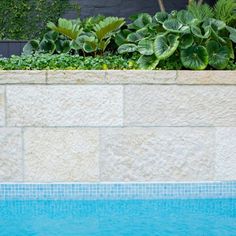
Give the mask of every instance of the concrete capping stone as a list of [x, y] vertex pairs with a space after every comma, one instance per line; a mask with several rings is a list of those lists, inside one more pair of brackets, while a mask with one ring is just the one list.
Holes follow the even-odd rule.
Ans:
[[190, 85], [236, 85], [236, 71], [191, 71], [183, 70], [177, 71], [171, 70], [167, 71], [163, 70], [47, 70], [0, 70], [0, 84], [174, 84], [183, 85], [181, 84]]
[[49, 70], [47, 73], [47, 83], [50, 84], [104, 84], [105, 82], [105, 71], [103, 70]]
[[46, 82], [46, 70], [0, 70], [0, 84], [45, 84]]
[[210, 84], [219, 85], [236, 85], [236, 71], [191, 71], [181, 70], [177, 72], [177, 84], [186, 84], [192, 85], [196, 84], [203, 85], [212, 85]]
[[106, 82], [112, 84], [175, 84], [176, 80], [177, 72], [173, 70], [166, 71], [156, 70], [107, 70], [106, 73]]

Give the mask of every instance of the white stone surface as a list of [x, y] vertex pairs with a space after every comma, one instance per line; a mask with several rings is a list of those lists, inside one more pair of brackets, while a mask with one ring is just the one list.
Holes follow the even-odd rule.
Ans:
[[177, 72], [175, 71], [158, 71], [152, 70], [154, 71], [148, 70], [150, 71], [144, 70], [110, 70], [106, 71], [106, 82], [112, 84], [172, 84], [176, 83]]
[[189, 126], [236, 126], [236, 86], [188, 86], [142, 85], [130, 85], [125, 88], [125, 112], [124, 123], [128, 126]]
[[58, 86], [10, 86], [7, 88], [8, 112], [8, 119], [9, 125], [16, 126], [118, 126], [123, 124], [123, 90], [122, 86], [87, 86], [67, 85], [69, 86], [60, 85]]
[[101, 146], [100, 169], [102, 181], [194, 181], [213, 180], [214, 176], [214, 141], [215, 135], [214, 128], [153, 128], [124, 128], [102, 129], [101, 136]]
[[0, 84], [16, 84], [20, 83], [25, 84], [33, 84], [37, 83], [38, 84], [46, 83], [46, 71], [42, 70], [15, 70], [11, 71], [5, 70], [7, 71], [1, 70], [0, 73]]
[[5, 124], [5, 104], [4, 91], [4, 87], [2, 86], [0, 86], [0, 126], [4, 126]]
[[218, 71], [220, 70], [212, 71], [189, 71], [181, 70], [183, 71], [178, 71], [177, 83], [180, 84], [218, 84], [227, 85], [233, 84], [231, 85], [236, 85], [236, 71]]
[[104, 84], [105, 82], [105, 71], [103, 70], [60, 70], [52, 71], [54, 70], [49, 70], [47, 76], [47, 83], [52, 84]]
[[67, 181], [97, 181], [99, 176], [98, 161], [99, 140], [98, 139], [99, 134], [97, 129], [75, 128], [27, 128], [24, 134], [25, 152], [25, 180], [28, 181], [38, 182]]
[[22, 152], [21, 131], [20, 129], [12, 128], [0, 128], [0, 182], [17, 181], [23, 181], [23, 169]]
[[236, 180], [236, 127], [231, 127], [229, 128], [217, 128], [216, 135], [216, 155], [215, 180]]

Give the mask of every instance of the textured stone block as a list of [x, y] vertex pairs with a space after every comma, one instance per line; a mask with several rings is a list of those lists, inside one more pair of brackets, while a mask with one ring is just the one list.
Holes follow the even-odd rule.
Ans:
[[216, 135], [216, 166], [215, 168], [216, 172], [215, 176], [215, 180], [236, 180], [236, 127], [232, 127], [228, 128], [217, 128]]
[[22, 150], [21, 133], [20, 129], [12, 128], [0, 128], [0, 182], [17, 181], [23, 181], [23, 169]]
[[176, 79], [176, 71], [157, 71], [137, 70], [109, 70], [107, 71], [106, 72], [106, 82], [112, 84], [174, 84]]
[[46, 71], [35, 70], [29, 71], [31, 70], [19, 70], [9, 71], [5, 70], [7, 71], [0, 71], [0, 84], [17, 84], [21, 83], [26, 84], [33, 84], [38, 83], [36, 84], [41, 84], [46, 82]]
[[105, 82], [105, 71], [99, 70], [57, 70], [55, 71], [48, 71], [47, 79], [47, 83], [52, 84], [104, 84]]
[[26, 181], [40, 182], [61, 181], [94, 181], [98, 180], [99, 171], [98, 168], [98, 149], [99, 151], [98, 142], [98, 129], [87, 129], [83, 128], [79, 129], [66, 128], [68, 129], [58, 128], [27, 128], [24, 134], [25, 152], [25, 177]]
[[125, 89], [125, 116], [124, 121], [126, 125], [149, 126], [236, 126], [236, 86], [178, 86], [144, 85], [140, 86], [136, 85], [137, 86], [127, 86]]
[[177, 82], [179, 84], [225, 84], [236, 84], [236, 72], [234, 71], [186, 71], [182, 70], [184, 71], [178, 71]]
[[5, 104], [4, 91], [4, 87], [2, 86], [0, 86], [0, 126], [4, 126], [5, 122]]
[[11, 86], [7, 88], [8, 110], [8, 121], [10, 125], [15, 126], [108, 126], [117, 126], [122, 125], [123, 119], [123, 90], [122, 86], [66, 86], [61, 85], [57, 86]]
[[193, 181], [212, 180], [214, 176], [214, 143], [215, 133], [213, 128], [155, 128], [124, 128], [102, 129], [101, 136], [101, 148], [100, 167], [101, 177], [102, 181]]

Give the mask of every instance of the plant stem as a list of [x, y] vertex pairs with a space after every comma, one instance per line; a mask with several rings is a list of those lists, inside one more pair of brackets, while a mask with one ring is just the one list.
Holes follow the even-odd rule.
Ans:
[[158, 3], [161, 11], [164, 12], [165, 12], [165, 8], [164, 5], [163, 0], [158, 0]]
[[203, 0], [199, 0], [198, 3], [198, 5], [201, 5], [203, 2]]

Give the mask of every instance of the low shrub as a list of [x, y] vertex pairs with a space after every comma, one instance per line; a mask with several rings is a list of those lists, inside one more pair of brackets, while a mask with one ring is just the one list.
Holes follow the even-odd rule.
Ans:
[[93, 57], [91, 56], [85, 57], [78, 55], [61, 54], [57, 55], [43, 54], [39, 54], [35, 55], [17, 56], [13, 56], [10, 58], [0, 58], [0, 69], [5, 70], [33, 70], [33, 69], [37, 70], [50, 69], [54, 70], [58, 69], [67, 70], [75, 70], [80, 69], [89, 70], [93, 69], [95, 70], [118, 69], [136, 69], [138, 68], [134, 60], [130, 58], [126, 58], [119, 55], [108, 55], [104, 57], [100, 56]]
[[[126, 57], [123, 55], [117, 55], [95, 56], [97, 57], [90, 56], [86, 57], [78, 55], [62, 54], [55, 55], [45, 54], [35, 54], [37, 55], [13, 56], [10, 58], [0, 58], [0, 70], [41, 70], [45, 69], [56, 70], [103, 70], [115, 69], [124, 70], [141, 69], [137, 62], [138, 55], [136, 54], [132, 55], [132, 57]], [[160, 70], [179, 70], [184, 68], [177, 56], [173, 55], [169, 59], [165, 61], [161, 61], [155, 69]], [[234, 60], [230, 60], [225, 70], [236, 70], [236, 64]], [[211, 69], [210, 67], [207, 69]]]
[[190, 69], [194, 70], [215, 69], [235, 69], [236, 33], [235, 23], [236, 19], [236, 8], [234, 0], [229, 0], [227, 4], [223, 5], [223, 0], [219, 0], [213, 8], [206, 4], [200, 5], [192, 0], [190, 4], [186, 10], [168, 12], [159, 12], [152, 16], [146, 13], [142, 13], [131, 17], [131, 23], [126, 24], [124, 18], [97, 16], [88, 18], [83, 20], [79, 19], [75, 20], [59, 19], [57, 24], [50, 22], [47, 24], [48, 30], [42, 38], [38, 40], [32, 40], [27, 43], [23, 50], [24, 56], [20, 57], [13, 57], [8, 60], [1, 60], [0, 65], [3, 69], [9, 68], [50, 69], [128, 69]]

